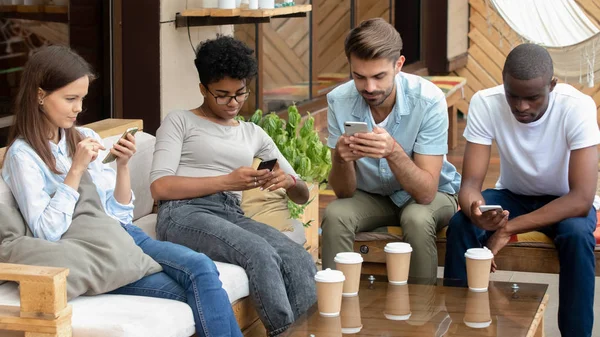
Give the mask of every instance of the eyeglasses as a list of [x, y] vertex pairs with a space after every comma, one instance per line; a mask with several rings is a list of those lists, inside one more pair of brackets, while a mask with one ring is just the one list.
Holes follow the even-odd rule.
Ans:
[[215, 98], [217, 104], [220, 105], [228, 105], [231, 101], [233, 98], [238, 103], [243, 103], [249, 96], [250, 92], [249, 90], [243, 93], [231, 96], [218, 96], [211, 92], [209, 88], [205, 86], [205, 87], [210, 94]]

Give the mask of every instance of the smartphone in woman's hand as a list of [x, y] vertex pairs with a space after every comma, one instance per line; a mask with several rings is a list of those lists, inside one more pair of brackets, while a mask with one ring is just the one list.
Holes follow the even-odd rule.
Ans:
[[[138, 127], [133, 127], [128, 129], [127, 129], [120, 138], [119, 141], [122, 139], [126, 139], [127, 138], [127, 134], [131, 134], [133, 137], [138, 130]], [[113, 153], [109, 151], [107, 155], [103, 160], [102, 163], [105, 164], [109, 163], [115, 160], [116, 160], [116, 157]]]

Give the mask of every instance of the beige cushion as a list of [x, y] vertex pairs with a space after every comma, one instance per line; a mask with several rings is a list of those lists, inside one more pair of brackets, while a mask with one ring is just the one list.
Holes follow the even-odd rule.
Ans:
[[135, 243], [132, 238], [122, 227], [119, 222], [110, 217], [105, 213], [95, 186], [87, 173], [82, 177], [78, 191], [80, 196], [75, 208], [71, 224], [60, 240], [54, 243], [43, 239], [33, 238], [19, 211], [15, 208], [0, 203], [0, 262], [68, 268], [70, 271], [67, 280], [68, 299], [84, 294], [93, 295], [109, 292], [161, 270], [160, 265], [143, 252]]
[[[262, 191], [257, 188], [242, 192], [242, 200], [241, 207], [245, 214], [247, 216], [258, 222], [264, 223], [281, 231], [291, 231], [294, 226], [294, 220], [290, 218], [290, 213], [287, 207], [287, 197], [284, 189], [280, 189], [272, 192]], [[253, 163], [253, 167], [256, 168], [261, 160], [256, 158]]]

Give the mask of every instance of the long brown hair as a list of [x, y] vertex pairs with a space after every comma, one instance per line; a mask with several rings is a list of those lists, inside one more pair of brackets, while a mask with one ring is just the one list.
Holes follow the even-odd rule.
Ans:
[[[24, 68], [18, 92], [14, 102], [15, 123], [11, 127], [8, 139], [8, 148], [12, 145], [17, 138], [22, 137], [34, 150], [48, 167], [56, 174], [60, 174], [56, 167], [55, 159], [51, 151], [48, 136], [48, 126], [49, 122], [38, 99], [38, 90], [42, 89], [48, 95], [57, 90], [84, 76], [88, 76], [91, 82], [95, 77], [92, 68], [83, 58], [67, 47], [61, 46], [47, 46], [41, 48], [30, 57]], [[73, 156], [77, 145], [84, 137], [73, 127], [64, 130], [69, 154]]]

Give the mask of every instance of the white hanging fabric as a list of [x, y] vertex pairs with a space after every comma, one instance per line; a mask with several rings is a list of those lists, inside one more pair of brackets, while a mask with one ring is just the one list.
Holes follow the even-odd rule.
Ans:
[[600, 55], [600, 31], [573, 0], [490, 0], [498, 13], [514, 31], [526, 41], [544, 46], [548, 51], [553, 59], [555, 76], [570, 82], [577, 81], [581, 83], [585, 82], [589, 87], [594, 86], [594, 82], [600, 79], [600, 60], [596, 63], [596, 55]]

